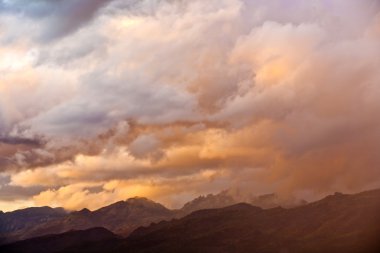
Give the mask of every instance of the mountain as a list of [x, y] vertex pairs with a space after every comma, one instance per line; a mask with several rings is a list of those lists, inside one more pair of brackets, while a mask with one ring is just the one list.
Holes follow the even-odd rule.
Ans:
[[31, 239], [0, 247], [0, 252], [23, 253], [49, 244], [53, 238], [56, 245], [70, 245], [70, 250], [57, 251], [55, 247], [51, 246], [51, 251], [40, 251], [44, 253], [56, 252], [87, 252], [98, 253], [103, 252], [164, 253], [178, 252], [191, 253], [196, 252], [241, 253], [249, 252], [272, 253], [284, 252], [301, 253], [323, 253], [327, 252], [342, 253], [380, 253], [380, 190], [374, 190], [352, 195], [348, 195], [337, 193], [319, 201], [298, 207], [286, 209], [280, 207], [269, 209], [264, 209], [244, 203], [236, 204], [225, 208], [202, 210], [194, 212], [180, 219], [175, 219], [152, 224], [150, 226], [138, 228], [125, 239], [121, 239], [113, 236], [105, 240], [101, 239], [97, 240], [96, 247], [86, 244], [78, 244], [76, 239], [88, 240], [86, 233], [68, 238], [66, 234]]
[[152, 201], [145, 198], [135, 198], [125, 201], [121, 201], [107, 207], [105, 207], [93, 212], [92, 216], [96, 219], [99, 224], [115, 233], [122, 235], [127, 235], [131, 232], [138, 227], [150, 225], [153, 222], [158, 222], [164, 220], [170, 220], [173, 216], [173, 212], [162, 205], [158, 203]]
[[[28, 253], [49, 253], [70, 252], [104, 252], [104, 249], [111, 247], [120, 241], [120, 238], [105, 228], [91, 228], [91, 229], [80, 231], [71, 231], [57, 235], [50, 235], [17, 242], [10, 245], [0, 246], [0, 252], [15, 253], [19, 253], [23, 252]], [[76, 250], [80, 248], [80, 251]]]
[[22, 229], [29, 225], [32, 226], [57, 218], [65, 216], [66, 212], [61, 208], [39, 207], [31, 207], [33, 208], [28, 208], [7, 213], [0, 212], [0, 233], [12, 232], [17, 230]]
[[[42, 218], [34, 220], [30, 215], [23, 216], [22, 212], [16, 211], [8, 214], [9, 218], [8, 226], [17, 227], [17, 229], [10, 230], [6, 230], [2, 233], [3, 243], [26, 239], [51, 234], [57, 234], [66, 232], [72, 230], [84, 230], [96, 227], [103, 227], [119, 235], [126, 236], [135, 229], [140, 226], [146, 226], [153, 222], [157, 222], [163, 220], [170, 219], [175, 216], [172, 211], [159, 204], [145, 198], [140, 198], [136, 197], [123, 201], [118, 202], [94, 211], [91, 211], [87, 209], [55, 216], [51, 215], [46, 216], [40, 215]], [[21, 227], [20, 223], [27, 224]], [[15, 213], [20, 214], [15, 216]], [[41, 210], [37, 208], [36, 210]]]
[[31, 207], [33, 208], [28, 208], [5, 213], [0, 212], [0, 244], [5, 242], [9, 240], [13, 236], [33, 228], [42, 224], [45, 224], [49, 222], [66, 216], [67, 214], [65, 210], [61, 208], [41, 207]]
[[168, 222], [164, 222], [135, 230], [127, 239], [122, 247], [127, 252], [264, 252], [300, 252], [317, 253], [321, 252], [350, 253], [380, 252], [380, 190], [376, 190], [354, 195], [335, 194], [319, 201], [299, 207], [287, 209], [281, 208], [263, 209], [246, 204], [239, 204], [220, 209], [203, 210], [195, 212], [181, 219]]
[[200, 196], [191, 201], [186, 203], [180, 210], [181, 215], [182, 214], [189, 214], [195, 211], [205, 209], [220, 208], [232, 205], [238, 203], [238, 201], [227, 192], [229, 191], [223, 191], [218, 194], [214, 195], [215, 194], [209, 194], [205, 196]]
[[250, 194], [243, 193], [237, 190], [226, 190], [216, 194], [209, 194], [205, 196], [201, 196], [187, 203], [179, 210], [181, 215], [186, 215], [198, 210], [220, 208], [225, 207], [239, 203], [243, 202], [266, 209], [270, 208], [279, 207], [279, 206], [287, 208], [299, 206], [307, 204], [306, 200], [288, 199], [284, 199], [279, 197], [275, 194], [266, 194], [257, 196]]
[[29, 208], [7, 213], [0, 213], [0, 244], [51, 234], [57, 234], [66, 232], [72, 230], [84, 230], [95, 227], [103, 227], [119, 235], [126, 236], [135, 229], [141, 226], [146, 226], [153, 222], [157, 222], [174, 218], [181, 218], [195, 211], [203, 209], [220, 208], [232, 205], [240, 202], [244, 200], [251, 204], [265, 208], [278, 206], [282, 204], [278, 197], [273, 194], [265, 195], [257, 197], [244, 198], [236, 192], [229, 190], [216, 194], [210, 194], [206, 196], [201, 196], [187, 203], [180, 210], [170, 210], [162, 205], [147, 199], [137, 197], [129, 199], [125, 201], [121, 201], [94, 211], [86, 209], [69, 213], [60, 208], [41, 207], [37, 208]]

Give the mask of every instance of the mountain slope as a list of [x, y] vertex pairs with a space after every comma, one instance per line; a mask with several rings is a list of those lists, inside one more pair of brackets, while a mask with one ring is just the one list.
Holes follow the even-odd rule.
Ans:
[[[334, 194], [316, 202], [292, 209], [275, 208], [271, 209], [264, 209], [243, 203], [219, 209], [213, 209], [197, 211], [181, 219], [161, 222], [136, 229], [126, 240], [111, 236], [104, 239], [99, 237], [95, 244], [85, 243], [93, 238], [85, 233], [79, 234], [74, 233], [37, 238], [0, 247], [0, 252], [24, 253], [48, 245], [53, 241], [59, 247], [44, 251], [37, 251], [42, 253], [75, 252], [86, 252], [90, 253], [113, 252], [153, 253], [163, 252], [167, 253], [176, 252], [193, 253], [197, 252], [240, 253], [250, 252], [271, 253], [287, 252], [298, 253], [323, 253], [327, 252], [342, 253], [380, 253], [380, 190], [376, 190], [353, 195]], [[69, 245], [69, 248], [63, 248], [59, 245]], [[83, 244], [77, 242], [83, 241]]]
[[[30, 208], [7, 213], [0, 213], [0, 244], [51, 234], [57, 234], [66, 232], [72, 230], [83, 230], [95, 227], [103, 227], [119, 235], [126, 236], [139, 226], [146, 226], [153, 222], [157, 222], [174, 218], [181, 218], [197, 210], [215, 208], [220, 208], [232, 205], [238, 203], [241, 197], [228, 191], [224, 191], [218, 194], [210, 194], [206, 196], [201, 196], [187, 203], [180, 210], [170, 210], [159, 204], [145, 198], [132, 198], [125, 201], [121, 201], [94, 211], [86, 209], [69, 213], [65, 212], [62, 208], [52, 208], [48, 207], [34, 208]], [[266, 208], [280, 205], [281, 204], [275, 195], [271, 194], [257, 197], [251, 197], [248, 202], [261, 207]]]
[[221, 208], [243, 202], [248, 203], [252, 205], [267, 209], [281, 206], [287, 208], [299, 206], [307, 204], [306, 200], [301, 200], [291, 199], [285, 200], [280, 198], [275, 194], [267, 194], [256, 196], [249, 194], [244, 194], [238, 191], [229, 190], [225, 190], [217, 194], [209, 194], [205, 196], [200, 196], [193, 200], [188, 202], [179, 210], [179, 214], [186, 215], [198, 210], [207, 209]]
[[216, 208], [220, 208], [232, 205], [237, 203], [237, 201], [230, 195], [229, 195], [227, 191], [222, 191], [221, 193], [217, 194], [209, 194], [205, 196], [200, 196], [191, 201], [187, 202], [180, 210], [180, 213], [187, 214], [189, 214], [193, 212], [198, 210]]
[[[8, 242], [21, 240], [51, 234], [57, 234], [66, 232], [72, 230], [84, 230], [96, 227], [103, 227], [117, 234], [125, 236], [140, 226], [146, 226], [153, 222], [157, 222], [162, 220], [171, 219], [174, 215], [172, 211], [159, 204], [145, 198], [139, 198], [135, 197], [125, 201], [121, 201], [94, 211], [86, 209], [62, 215], [52, 218], [48, 216], [44, 216], [36, 222], [28, 216], [21, 215], [20, 220], [26, 225], [15, 230], [5, 231], [2, 235], [3, 239], [3, 243]], [[15, 219], [9, 219], [10, 223], [18, 224], [18, 216], [15, 216]]]
[[152, 222], [157, 222], [166, 219], [170, 219], [172, 216], [172, 212], [161, 205], [145, 198], [132, 198], [125, 201], [121, 201], [92, 212], [87, 209], [72, 213], [64, 218], [46, 223], [36, 227], [26, 233], [28, 238], [51, 233], [60, 233], [72, 230], [82, 230], [94, 227], [103, 227], [115, 233], [122, 235], [127, 235], [139, 226], [148, 225]]
[[39, 207], [31, 207], [33, 208], [28, 208], [5, 213], [0, 212], [0, 244], [5, 242], [14, 240], [27, 231], [42, 224], [45, 224], [52, 221], [57, 220], [66, 216], [67, 215], [66, 211], [61, 208]]
[[91, 229], [80, 231], [71, 231], [57, 235], [49, 235], [17, 242], [10, 245], [0, 246], [0, 252], [15, 253], [48, 253], [71, 252], [98, 252], [98, 250], [103, 253], [105, 249], [112, 247], [121, 240], [113, 233], [103, 228], [91, 228]]
[[240, 204], [221, 209], [197, 211], [182, 219], [169, 222], [164, 222], [144, 228], [140, 228], [134, 232], [130, 236], [120, 249], [132, 252], [269, 252], [306, 252], [310, 253], [329, 252], [355, 253], [374, 252], [380, 252], [380, 189], [355, 195], [336, 194], [317, 202], [296, 208], [289, 209], [277, 208], [265, 210], [245, 204]]
[[24, 228], [29, 225], [32, 226], [57, 218], [65, 216], [66, 212], [61, 208], [39, 207], [31, 207], [33, 208], [28, 208], [6, 213], [0, 212], [0, 233], [13, 232]]

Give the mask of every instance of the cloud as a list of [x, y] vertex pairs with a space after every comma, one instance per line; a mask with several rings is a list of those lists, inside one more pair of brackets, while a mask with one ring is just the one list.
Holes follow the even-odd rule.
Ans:
[[[380, 175], [377, 169], [380, 136], [379, 119], [380, 75], [378, 71], [380, 50], [379, 22], [380, 8], [378, 1], [299, 1], [262, 0], [160, 1], [27, 1], [0, 1], [0, 52], [3, 56], [0, 60], [0, 169], [10, 175], [12, 187], [49, 187], [34, 198], [36, 204], [55, 202], [73, 209], [86, 206], [85, 198], [100, 198], [102, 204], [130, 196], [137, 189], [144, 189], [141, 193], [174, 205], [197, 194], [221, 190], [231, 187], [244, 187], [247, 191], [264, 192], [275, 191], [284, 195], [311, 192], [316, 196], [332, 191], [356, 191], [380, 186]], [[108, 188], [112, 183], [126, 189], [123, 193]], [[90, 187], [102, 187], [103, 191], [92, 193]], [[73, 190], [79, 193], [72, 197]]]
[[74, 0], [66, 0], [68, 1], [57, 0], [52, 1], [44, 0], [32, 1], [20, 0], [14, 1], [0, 1], [0, 13], [12, 13], [13, 15], [17, 15], [35, 20], [41, 20], [47, 26], [40, 35], [40, 40], [45, 41], [50, 41], [67, 35], [74, 32], [79, 29], [93, 18], [95, 17], [97, 12], [103, 7], [113, 0], [86, 0], [82, 1]]
[[[79, 210], [85, 207], [94, 210], [113, 203], [117, 200], [124, 200], [138, 196], [145, 196], [164, 204], [169, 208], [180, 208], [184, 200], [189, 200], [198, 196], [202, 191], [209, 190], [216, 191], [222, 181], [210, 181], [211, 173], [204, 172], [199, 174], [190, 176], [180, 177], [171, 180], [165, 179], [150, 178], [150, 180], [137, 179], [127, 180], [113, 180], [97, 184], [90, 184], [86, 183], [72, 184], [55, 189], [43, 191], [33, 197], [34, 204], [39, 206], [46, 205], [59, 207], [63, 207], [68, 210]], [[194, 190], [184, 190], [182, 184], [186, 184]], [[97, 192], [90, 191], [93, 187], [97, 187]], [[205, 188], [205, 182], [209, 185]]]
[[164, 154], [163, 154], [162, 150], [159, 149], [160, 145], [160, 143], [158, 139], [151, 135], [139, 135], [129, 146], [129, 150], [134, 157], [138, 158], [151, 157], [156, 160], [157, 160], [161, 159]]
[[14, 138], [10, 137], [0, 137], [0, 142], [5, 144], [14, 145], [22, 145], [35, 146], [39, 146], [40, 144], [41, 143], [37, 140], [30, 139], [17, 137]]

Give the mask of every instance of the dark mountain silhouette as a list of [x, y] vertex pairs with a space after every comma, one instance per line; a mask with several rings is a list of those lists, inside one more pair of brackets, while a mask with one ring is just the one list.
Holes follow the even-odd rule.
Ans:
[[[157, 222], [174, 218], [181, 218], [195, 211], [203, 209], [221, 208], [241, 202], [242, 198], [228, 191], [224, 191], [218, 194], [210, 194], [206, 196], [201, 196], [187, 203], [180, 210], [170, 210], [159, 204], [145, 198], [134, 197], [125, 201], [120, 201], [108, 206], [92, 211], [85, 209], [69, 213], [60, 208], [41, 207], [39, 208], [30, 208], [7, 213], [0, 213], [0, 244], [51, 234], [57, 234], [66, 232], [72, 230], [84, 230], [95, 227], [104, 227], [116, 234], [126, 236], [140, 226], [146, 226], [153, 222]], [[265, 208], [282, 205], [276, 195], [270, 194], [256, 197], [250, 197], [247, 201], [253, 205]]]
[[91, 228], [91, 229], [80, 231], [71, 231], [57, 235], [48, 235], [17, 242], [7, 246], [0, 246], [0, 252], [15, 253], [19, 252], [32, 253], [47, 253], [70, 252], [107, 252], [106, 249], [113, 246], [121, 240], [120, 238], [105, 228]]
[[[243, 203], [223, 208], [197, 211], [183, 218], [151, 224], [150, 226], [138, 228], [125, 239], [120, 239], [116, 236], [110, 236], [107, 240], [99, 239], [95, 248], [86, 244], [81, 244], [74, 240], [67, 240], [67, 234], [53, 236], [56, 245], [69, 245], [70, 251], [55, 251], [54, 246], [50, 252], [132, 252], [136, 253], [171, 252], [216, 252], [220, 253], [229, 252], [256, 252], [265, 253], [292, 252], [323, 253], [327, 252], [342, 253], [380, 253], [380, 190], [375, 190], [353, 195], [335, 194], [313, 203], [298, 207], [286, 209], [280, 207], [269, 209], [264, 209]], [[41, 237], [0, 247], [0, 252], [31, 252], [30, 250], [50, 242], [52, 237]], [[83, 231], [79, 239], [85, 241], [87, 231]]]
[[275, 208], [266, 210], [246, 204], [239, 204], [221, 209], [205, 210], [197, 211], [182, 219], [159, 223], [145, 228], [139, 228], [130, 235], [125, 243], [124, 247], [132, 252], [269, 252], [306, 252], [310, 253], [329, 252], [356, 253], [373, 252], [380, 252], [380, 190], [376, 190], [354, 195], [335, 194], [324, 199], [304, 206], [289, 209]]
[[66, 212], [61, 208], [39, 207], [31, 207], [33, 208], [28, 208], [14, 211], [7, 213], [0, 212], [0, 233], [13, 232], [24, 228], [29, 225], [33, 226], [56, 218], [65, 216]]
[[[28, 215], [24, 215], [18, 211], [7, 214], [15, 219], [8, 218], [7, 227], [11, 227], [15, 229], [5, 231], [2, 235], [3, 239], [3, 243], [26, 239], [51, 234], [57, 234], [66, 232], [72, 230], [84, 230], [96, 227], [103, 227], [117, 234], [126, 236], [135, 229], [140, 226], [148, 225], [152, 222], [157, 222], [162, 220], [171, 219], [174, 215], [172, 211], [159, 204], [145, 198], [140, 198], [136, 197], [125, 201], [121, 201], [94, 211], [93, 212], [87, 209], [70, 213], [59, 213], [59, 215], [49, 215], [47, 218], [43, 214], [46, 208], [34, 208], [35, 212], [39, 213], [39, 217], [45, 217], [37, 219]], [[23, 226], [19, 225], [20, 222], [28, 225]], [[0, 216], [0, 223], [2, 220]]]
[[35, 227], [66, 216], [67, 212], [62, 208], [40, 207], [31, 207], [33, 208], [28, 208], [6, 213], [0, 212], [0, 244], [8, 241], [15, 240], [11, 238], [19, 238], [17, 234], [23, 234], [27, 231]]

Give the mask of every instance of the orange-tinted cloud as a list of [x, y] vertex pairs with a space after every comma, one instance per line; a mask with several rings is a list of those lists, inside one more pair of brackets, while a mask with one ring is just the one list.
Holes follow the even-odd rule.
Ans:
[[[305, 194], [317, 196], [332, 191], [355, 191], [380, 186], [379, 160], [380, 142], [380, 85], [379, 63], [380, 47], [379, 25], [380, 5], [375, 1], [279, 1], [275, 0], [169, 1], [142, 1], [134, 5], [115, 0], [105, 4], [98, 1], [85, 4], [73, 14], [73, 20], [54, 32], [49, 21], [58, 22], [64, 13], [73, 6], [70, 1], [62, 12], [45, 19], [35, 18], [32, 6], [7, 5], [6, 11], [0, 12], [0, 53], [7, 56], [0, 59], [0, 168], [10, 179], [2, 185], [17, 187], [45, 187], [33, 200], [36, 205], [44, 204], [61, 205], [70, 209], [88, 207], [92, 208], [135, 195], [145, 195], [176, 207], [195, 195], [235, 187], [256, 193], [275, 191], [282, 195]], [[30, 32], [32, 36], [24, 36], [26, 19], [35, 27]], [[38, 10], [48, 13], [58, 6], [46, 3]], [[21, 7], [27, 14], [22, 17], [18, 15]], [[91, 200], [101, 200], [95, 205]]]

